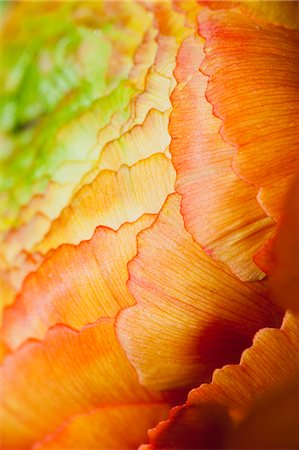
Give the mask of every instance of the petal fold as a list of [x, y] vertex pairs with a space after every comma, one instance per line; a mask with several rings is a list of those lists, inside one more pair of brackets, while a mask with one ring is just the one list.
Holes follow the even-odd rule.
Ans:
[[180, 196], [173, 194], [167, 200], [153, 225], [138, 235], [138, 254], [129, 265], [129, 289], [138, 303], [120, 312], [117, 321], [118, 336], [132, 363], [136, 369], [143, 384], [156, 389], [168, 389], [192, 386], [210, 378], [213, 369], [229, 362], [237, 362], [243, 349], [249, 345], [254, 334], [261, 327], [280, 323], [280, 315], [267, 296], [267, 292], [260, 283], [244, 283], [230, 273], [225, 266], [209, 257], [185, 230], [180, 210]]

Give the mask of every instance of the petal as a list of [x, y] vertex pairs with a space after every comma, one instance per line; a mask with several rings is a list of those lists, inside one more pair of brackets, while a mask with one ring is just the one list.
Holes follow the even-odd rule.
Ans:
[[33, 246], [46, 234], [49, 229], [51, 225], [51, 220], [46, 216], [42, 213], [39, 212], [34, 215], [33, 219], [28, 222], [23, 224], [19, 227], [15, 229], [12, 229], [4, 236], [2, 249], [1, 249], [6, 260], [11, 266], [15, 265], [18, 258], [22, 251], [30, 251]]
[[22, 285], [24, 280], [29, 273], [37, 269], [41, 263], [43, 259], [42, 255], [38, 253], [28, 253], [27, 251], [23, 251], [14, 259], [12, 267], [10, 264], [6, 265], [5, 273], [16, 293], [18, 293]]
[[117, 449], [128, 450], [136, 449], [143, 442], [147, 440], [147, 431], [149, 427], [154, 426], [157, 420], [161, 420], [167, 415], [168, 409], [167, 404], [153, 402], [146, 404], [135, 404], [123, 405], [115, 407], [107, 407], [95, 410], [90, 413], [76, 416], [69, 421], [54, 434], [46, 437], [44, 441], [34, 446], [34, 450], [41, 449], [57, 450], [78, 448], [83, 449], [113, 450]]
[[[143, 124], [134, 127], [128, 132], [104, 146], [97, 162], [97, 168], [95, 172], [91, 171], [86, 175], [82, 179], [75, 189], [73, 184], [68, 182], [63, 188], [57, 183], [52, 183], [47, 191], [46, 195], [36, 196], [27, 208], [32, 209], [36, 211], [23, 225], [16, 229], [11, 230], [5, 237], [2, 249], [8, 262], [8, 266], [12, 265], [19, 268], [18, 287], [25, 277], [20, 276], [23, 271], [22, 260], [20, 250], [24, 249], [29, 253], [33, 246], [42, 239], [51, 226], [51, 221], [58, 216], [62, 207], [69, 202], [73, 191], [85, 184], [90, 182], [100, 171], [108, 169], [116, 171], [124, 164], [133, 165], [140, 160], [147, 158], [153, 154], [167, 152], [170, 138], [167, 131], [169, 111], [162, 113], [155, 110], [151, 110], [148, 115]], [[26, 211], [25, 207], [22, 212]], [[91, 176], [91, 180], [87, 179]]]
[[5, 273], [1, 268], [0, 275], [0, 313], [1, 323], [2, 321], [2, 314], [4, 307], [12, 303], [14, 299], [15, 295], [15, 291], [13, 287], [5, 275]]
[[249, 344], [254, 333], [261, 327], [279, 322], [279, 315], [267, 297], [267, 293], [260, 283], [244, 283], [227, 271], [224, 266], [209, 257], [185, 230], [180, 212], [180, 197], [174, 193], [168, 199], [154, 224], [138, 236], [138, 254], [129, 265], [129, 288], [138, 304], [121, 311], [117, 321], [118, 336], [132, 363], [136, 369], [143, 384], [156, 389], [168, 389], [196, 385], [201, 381], [209, 378], [213, 369], [226, 363], [238, 361], [241, 351]]
[[229, 440], [228, 448], [233, 449], [269, 449], [298, 448], [299, 442], [298, 426], [299, 422], [299, 388], [298, 383], [291, 386], [287, 385], [278, 392], [273, 393], [270, 398], [264, 399], [260, 404], [232, 435]]
[[[26, 230], [18, 229], [4, 237], [4, 243], [11, 261], [15, 256], [17, 251], [24, 249], [28, 250], [43, 237], [50, 226], [50, 221], [40, 224], [40, 215], [45, 219], [55, 219], [73, 195], [82, 185], [82, 176], [97, 164], [102, 149], [107, 142], [119, 137], [125, 122], [130, 122], [133, 126], [135, 121], [127, 120], [135, 100], [134, 96], [143, 85], [145, 80], [148, 76], [147, 72], [153, 64], [160, 51], [160, 45], [156, 46], [155, 37], [158, 31], [154, 28], [149, 29], [153, 18], [141, 5], [133, 4], [125, 8], [120, 4], [111, 5], [107, 3], [102, 6], [88, 5], [83, 15], [74, 8], [74, 15], [79, 14], [82, 22], [87, 21], [89, 26], [104, 27], [103, 35], [112, 40], [112, 50], [118, 49], [116, 53], [112, 58], [118, 59], [118, 66], [116, 71], [123, 70], [128, 67], [128, 61], [122, 61], [124, 49], [129, 52], [131, 57], [129, 81], [121, 81], [115, 89], [107, 95], [97, 98], [92, 105], [81, 111], [73, 104], [76, 114], [74, 118], [66, 113], [63, 122], [55, 127], [55, 141], [52, 145], [50, 155], [51, 172], [40, 166], [30, 172], [38, 171], [39, 177], [46, 175], [51, 177], [50, 185], [46, 182], [47, 192], [35, 194], [29, 204], [21, 209], [16, 224], [17, 228], [25, 222]], [[118, 28], [123, 29], [124, 33], [128, 34], [128, 26], [130, 31], [128, 38], [120, 45], [119, 33]], [[113, 31], [113, 27], [105, 27], [105, 22], [110, 19], [119, 27]], [[140, 36], [144, 37], [146, 45], [146, 55], [143, 47], [140, 43]], [[149, 105], [145, 104], [143, 109], [145, 114], [156, 104]], [[106, 9], [105, 19], [100, 19], [99, 10]], [[136, 26], [138, 21], [134, 18], [137, 13], [143, 25]], [[42, 130], [46, 130], [53, 123], [49, 125], [43, 123]], [[163, 95], [168, 97], [169, 86], [167, 86]], [[169, 62], [160, 64], [162, 71]], [[27, 230], [34, 228], [35, 233], [28, 233]], [[96, 175], [102, 167], [98, 166], [96, 170]], [[17, 8], [12, 14], [12, 19], [17, 12]], [[132, 13], [132, 18], [128, 13], [129, 9]], [[134, 55], [138, 43], [137, 54]], [[174, 62], [173, 50], [171, 56]], [[152, 153], [156, 152], [151, 148]]]
[[211, 402], [203, 403], [199, 407], [196, 405], [190, 405], [182, 407], [177, 407], [170, 411], [169, 420], [161, 422], [155, 429], [149, 431], [149, 435], [151, 444], [144, 450], [163, 449], [191, 449], [197, 450], [202, 449], [221, 449], [228, 433], [232, 425], [226, 408], [222, 405], [214, 404]]
[[[214, 372], [212, 384], [204, 384], [190, 392], [186, 405], [172, 412], [168, 421], [163, 422], [150, 433], [152, 448], [185, 448], [184, 442], [192, 439], [192, 448], [215, 448], [215, 439], [217, 448], [222, 448], [233, 426], [240, 425], [259, 399], [275, 390], [280, 388], [298, 378], [299, 374], [299, 356], [298, 352], [299, 338], [299, 324], [293, 316], [287, 314], [281, 329], [264, 329], [258, 332], [251, 347], [243, 353], [240, 364], [228, 366]], [[173, 442], [172, 432], [175, 428], [179, 430], [179, 437], [177, 442]], [[217, 432], [216, 438], [211, 432]], [[197, 422], [194, 417], [200, 418]]]
[[260, 189], [258, 199], [265, 212], [276, 220], [280, 217], [286, 193], [290, 183], [299, 166], [298, 154], [299, 132], [299, 105], [298, 101], [299, 85], [298, 81], [299, 53], [299, 32], [286, 29], [250, 19], [235, 12], [220, 11], [209, 14], [202, 14], [199, 18], [201, 35], [206, 39], [205, 49], [206, 57], [201, 68], [209, 77], [207, 96], [213, 105], [215, 114], [223, 120], [221, 131], [223, 138], [238, 150], [234, 163], [234, 169], [242, 178]]
[[7, 346], [3, 341], [1, 335], [0, 340], [0, 364], [6, 355], [7, 356], [10, 352], [10, 350]]
[[50, 249], [58, 247], [61, 243], [78, 243], [84, 239], [89, 239], [97, 226], [102, 225], [116, 229], [125, 222], [132, 222], [145, 213], [155, 214], [159, 211], [167, 195], [173, 191], [174, 179], [175, 175], [171, 162], [164, 156], [159, 153], [137, 163], [133, 167], [122, 166], [117, 172], [109, 171], [102, 171], [91, 184], [86, 185], [77, 193], [68, 206], [63, 211], [60, 217], [54, 221], [49, 232], [35, 250], [45, 253]]
[[[116, 129], [107, 131], [107, 127], [113, 122], [112, 116], [118, 110], [128, 109], [128, 103], [133, 90], [121, 85], [108, 96], [98, 100], [86, 111], [56, 130], [56, 145], [63, 150], [64, 160], [57, 161], [55, 170], [45, 192], [32, 197], [28, 204], [21, 209], [19, 213], [17, 226], [4, 235], [3, 251], [7, 260], [11, 262], [22, 249], [30, 251], [34, 245], [42, 239], [51, 226], [52, 220], [59, 216], [60, 212], [69, 202], [73, 194], [83, 185], [84, 175], [91, 170], [105, 144], [118, 136], [120, 131]], [[97, 140], [101, 141], [101, 146], [97, 144]]]
[[36, 272], [31, 273], [25, 282], [20, 293], [11, 307], [6, 309], [3, 322], [3, 338], [10, 348], [15, 348], [29, 337], [43, 338], [48, 328], [58, 323], [62, 323], [79, 330], [85, 324], [94, 322], [101, 316], [114, 317], [122, 307], [134, 304], [134, 299], [127, 288], [126, 283], [128, 277], [127, 264], [135, 255], [137, 251], [136, 236], [139, 231], [151, 225], [155, 217], [146, 215], [131, 224], [125, 224], [117, 231], [102, 227], [97, 228], [92, 238], [88, 241], [81, 242], [78, 246], [68, 245], [63, 245], [49, 255]]
[[124, 164], [131, 166], [137, 162], [150, 156], [156, 153], [164, 153], [168, 147], [170, 142], [170, 137], [167, 131], [169, 115], [169, 111], [162, 113], [156, 110], [151, 109], [142, 125], [137, 125], [128, 132], [124, 134], [118, 139], [113, 141], [105, 146], [99, 158], [99, 166], [101, 170], [118, 170]]
[[198, 1], [196, 0], [177, 0], [174, 4], [174, 8], [180, 13], [185, 15], [185, 19], [186, 25], [192, 28], [194, 27], [198, 13], [201, 8]]
[[297, 177], [294, 184], [291, 189], [286, 203], [283, 217], [277, 234], [277, 238], [275, 242], [274, 269], [272, 280], [272, 287], [276, 298], [279, 305], [286, 309], [290, 309], [295, 313], [299, 314], [299, 200], [299, 178]]
[[222, 0], [218, 1], [210, 0], [198, 0], [199, 3], [213, 9], [228, 9], [237, 8], [243, 13], [249, 16], [261, 19], [276, 25], [282, 25], [288, 28], [295, 29], [299, 29], [299, 6], [297, 0], [292, 0], [285, 2], [278, 0], [263, 1], [255, 0], [234, 0], [230, 1]]
[[[152, 2], [146, 3], [146, 7], [154, 13], [155, 17], [155, 21], [159, 31], [156, 39], [158, 48], [154, 64], [148, 72], [143, 92], [136, 96], [133, 103], [133, 115], [132, 120], [136, 123], [142, 123], [148, 111], [153, 108], [162, 112], [171, 109], [170, 95], [176, 83], [173, 74], [173, 70], [175, 66], [177, 52], [180, 44], [184, 38], [193, 32], [184, 25], [185, 16], [176, 12], [172, 1], [167, 1], [160, 2]], [[132, 121], [128, 121], [125, 130], [131, 125]]]
[[[161, 148], [170, 139], [167, 130], [167, 118], [170, 105], [169, 94], [175, 82], [172, 72], [179, 42], [187, 34], [183, 24], [184, 18], [173, 10], [171, 3], [153, 9], [153, 14], [148, 12], [144, 5], [131, 4], [125, 7], [121, 4], [113, 4], [105, 3], [103, 6], [89, 4], [84, 13], [74, 8], [76, 19], [83, 23], [88, 22], [88, 26], [104, 27], [113, 54], [109, 63], [113, 65], [114, 58], [118, 62], [113, 73], [130, 69], [129, 81], [122, 80], [112, 92], [99, 98], [73, 118], [68, 116], [56, 128], [55, 143], [54, 147], [60, 149], [58, 153], [51, 148], [51, 170], [45, 170], [43, 166], [37, 168], [40, 177], [45, 176], [51, 178], [50, 182], [44, 180], [47, 186], [46, 192], [35, 194], [27, 206], [22, 207], [17, 219], [16, 228], [4, 236], [3, 244], [5, 257], [11, 264], [15, 264], [15, 259], [22, 250], [32, 251], [32, 247], [42, 239], [51, 226], [51, 221], [59, 216], [63, 207], [69, 203], [72, 196], [85, 184], [89, 184], [103, 169], [112, 168], [117, 171], [122, 164], [131, 165], [151, 154], [166, 150]], [[117, 29], [105, 27], [105, 20], [113, 19], [113, 23]], [[123, 30], [128, 39], [123, 40], [118, 28]], [[141, 28], [135, 17], [137, 13], [143, 24]], [[104, 19], [98, 14], [101, 9], [105, 10]], [[155, 16], [155, 28], [151, 22]], [[144, 131], [141, 126], [145, 120]], [[160, 116], [158, 110], [165, 113]], [[127, 37], [127, 29], [131, 30]], [[43, 124], [42, 128], [48, 128]]]
[[173, 112], [171, 116], [169, 131], [172, 138], [170, 149], [177, 174], [176, 188], [182, 196], [182, 212], [187, 230], [208, 252], [225, 263], [242, 279], [255, 279], [262, 278], [263, 274], [253, 262], [252, 257], [263, 239], [267, 238], [271, 229], [272, 220], [266, 217], [256, 201], [256, 189], [242, 181], [231, 169], [232, 159], [235, 153], [234, 148], [222, 140], [218, 133], [221, 123], [213, 114], [212, 107], [206, 100], [205, 93], [207, 88], [208, 78], [198, 70], [204, 57], [203, 46], [198, 39], [190, 38], [183, 43], [178, 55], [175, 73], [178, 84], [172, 95]]
[[166, 408], [160, 395], [152, 393], [139, 385], [134, 371], [115, 337], [113, 319], [101, 319], [97, 323], [87, 326], [80, 333], [61, 325], [51, 328], [42, 342], [28, 341], [15, 352], [5, 358], [2, 367], [2, 399], [1, 404], [2, 446], [10, 448], [26, 448], [54, 431], [73, 416], [98, 408], [124, 406], [128, 404], [146, 404], [162, 402], [162, 410]]

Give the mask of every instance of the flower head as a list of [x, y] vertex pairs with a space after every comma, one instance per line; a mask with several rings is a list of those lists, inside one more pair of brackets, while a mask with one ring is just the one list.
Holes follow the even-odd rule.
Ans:
[[[144, 1], [119, 2], [22, 2], [6, 6], [2, 27], [3, 97], [0, 114], [2, 144], [0, 290], [3, 318], [1, 338], [2, 365], [1, 436], [4, 449], [134, 449], [145, 443], [148, 449], [251, 448], [296, 447], [299, 360], [298, 291], [298, 179], [298, 96], [299, 39], [298, 2]], [[287, 421], [277, 420], [281, 410]]]

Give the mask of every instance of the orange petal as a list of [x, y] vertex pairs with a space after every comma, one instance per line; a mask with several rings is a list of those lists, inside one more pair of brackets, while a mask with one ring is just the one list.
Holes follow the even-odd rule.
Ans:
[[69, 183], [70, 184], [63, 184], [61, 185], [52, 181], [51, 180], [43, 194], [38, 194], [32, 197], [29, 203], [21, 208], [18, 219], [19, 223], [23, 224], [28, 222], [33, 219], [36, 214], [41, 213], [50, 219], [54, 219], [68, 202], [72, 193], [73, 185]]
[[275, 266], [272, 279], [272, 287], [278, 303], [285, 309], [290, 309], [295, 313], [299, 314], [299, 178], [297, 177], [288, 197], [281, 223], [279, 228], [275, 245]]
[[[87, 326], [79, 333], [59, 324], [50, 330], [42, 342], [32, 341], [27, 342], [15, 352], [4, 359], [2, 370], [2, 391], [1, 406], [2, 444], [4, 448], [26, 448], [55, 430], [73, 416], [98, 408], [124, 406], [130, 404], [145, 404], [163, 402], [162, 408], [165, 412], [165, 405], [159, 394], [152, 393], [139, 385], [135, 372], [126, 357], [115, 336], [113, 319], [101, 319], [97, 323]], [[158, 417], [162, 416], [160, 411]]]
[[206, 56], [201, 68], [209, 77], [207, 96], [213, 105], [215, 114], [223, 120], [221, 135], [238, 150], [234, 163], [235, 170], [242, 178], [260, 188], [258, 199], [266, 213], [276, 220], [280, 217], [286, 192], [291, 181], [299, 167], [298, 149], [299, 135], [299, 105], [298, 101], [299, 87], [299, 32], [249, 19], [236, 12], [219, 11], [200, 15], [199, 20], [200, 33], [206, 40], [205, 48]]
[[[231, 365], [215, 371], [212, 384], [205, 384], [190, 392], [186, 405], [173, 410], [168, 421], [161, 423], [156, 429], [151, 431], [150, 436], [153, 448], [185, 448], [184, 442], [192, 441], [190, 448], [215, 448], [214, 444], [216, 439], [216, 448], [222, 448], [224, 444], [231, 427], [240, 424], [255, 405], [256, 401], [266, 395], [299, 377], [299, 355], [298, 351], [299, 339], [299, 324], [293, 316], [287, 315], [281, 329], [262, 329], [255, 337], [252, 347], [244, 352], [241, 359], [240, 365]], [[173, 442], [172, 433], [173, 428], [179, 429], [179, 437], [177, 442]], [[196, 422], [195, 417], [200, 418]], [[213, 435], [216, 431], [218, 436]]]
[[92, 183], [81, 188], [72, 200], [68, 207], [64, 209], [60, 217], [54, 221], [49, 232], [35, 250], [45, 253], [50, 249], [58, 247], [61, 243], [78, 243], [84, 239], [89, 239], [97, 226], [102, 225], [116, 229], [125, 222], [132, 222], [145, 213], [158, 213], [167, 195], [173, 191], [173, 187], [175, 174], [171, 162], [164, 156], [159, 153], [135, 164], [130, 168], [122, 166], [118, 172], [102, 171]]
[[290, 387], [287, 385], [279, 393], [275, 392], [271, 397], [264, 400], [261, 403], [241, 425], [238, 430], [234, 432], [232, 436], [229, 440], [228, 449], [269, 449], [298, 448], [299, 444], [299, 406], [299, 387], [298, 383]]
[[123, 307], [134, 304], [134, 300], [127, 288], [126, 283], [128, 277], [127, 266], [128, 261], [134, 257], [137, 251], [136, 236], [139, 231], [151, 225], [155, 217], [145, 215], [133, 224], [125, 224], [116, 232], [108, 228], [98, 227], [90, 241], [82, 241], [78, 246], [66, 245], [61, 246], [50, 254], [36, 272], [29, 275], [24, 284], [21, 291], [13, 305], [5, 310], [3, 325], [3, 336], [6, 343], [12, 348], [16, 347], [29, 337], [42, 338], [45, 334], [48, 328], [58, 323], [62, 323], [78, 330], [88, 323], [96, 321], [100, 316], [113, 317]]
[[[123, 164], [131, 165], [156, 153], [165, 153], [168, 149], [170, 138], [167, 131], [168, 123], [169, 111], [162, 113], [155, 110], [151, 110], [142, 125], [136, 126], [131, 130], [118, 138], [113, 140], [106, 145], [103, 145], [103, 137], [101, 132], [101, 149], [96, 150], [100, 153], [94, 172], [90, 170], [79, 182], [73, 174], [72, 182], [62, 185], [55, 183], [50, 183], [45, 194], [35, 196], [26, 208], [23, 208], [21, 212], [26, 220], [22, 225], [15, 229], [10, 230], [4, 238], [3, 249], [6, 258], [10, 263], [15, 265], [21, 250], [30, 251], [35, 244], [42, 240], [44, 236], [51, 226], [51, 221], [57, 217], [65, 205], [69, 203], [72, 193], [76, 192], [81, 186], [92, 181], [95, 176], [101, 171], [106, 169], [117, 171]], [[111, 140], [112, 135], [111, 131], [105, 140]], [[67, 172], [75, 172], [66, 165]], [[74, 179], [78, 183], [75, 187]]]
[[[57, 130], [57, 145], [67, 150], [68, 159], [61, 161], [53, 174], [45, 192], [32, 197], [28, 204], [22, 207], [20, 211], [16, 228], [9, 231], [4, 237], [4, 249], [7, 260], [12, 261], [21, 250], [31, 250], [33, 246], [41, 240], [49, 229], [53, 219], [57, 218], [64, 207], [69, 203], [71, 198], [84, 184], [84, 177], [92, 168], [97, 160], [102, 149], [108, 142], [118, 137], [121, 131], [121, 127], [128, 115], [128, 106], [123, 104], [128, 103], [128, 98], [131, 90], [121, 83], [110, 95], [97, 99], [91, 108], [72, 121], [64, 124], [62, 128]], [[117, 123], [115, 116], [121, 112], [123, 123]], [[98, 166], [97, 173], [102, 169]], [[122, 111], [123, 106], [126, 112]]]
[[209, 379], [213, 369], [226, 363], [238, 361], [241, 351], [250, 344], [252, 336], [260, 327], [279, 323], [278, 315], [260, 283], [244, 283], [227, 271], [224, 266], [209, 257], [185, 230], [180, 212], [180, 197], [174, 193], [168, 199], [154, 224], [138, 236], [138, 254], [129, 265], [129, 289], [137, 301], [136, 305], [121, 311], [117, 321], [118, 336], [138, 374], [144, 385], [157, 389], [169, 389], [197, 385], [199, 381]]
[[178, 84], [172, 95], [173, 111], [171, 115], [169, 131], [172, 138], [170, 149], [177, 174], [176, 188], [182, 196], [182, 212], [187, 229], [192, 235], [208, 252], [225, 263], [242, 279], [255, 279], [262, 278], [263, 274], [253, 262], [252, 257], [262, 241], [266, 239], [271, 229], [272, 220], [266, 216], [255, 200], [257, 190], [243, 181], [230, 169], [235, 150], [231, 145], [224, 143], [218, 133], [222, 122], [213, 115], [212, 107], [206, 100], [205, 93], [207, 88], [208, 78], [198, 71], [204, 56], [202, 43], [198, 39], [190, 38], [185, 40], [178, 54], [175, 74]]
[[262, 1], [258, 0], [234, 0], [230, 1], [222, 0], [219, 1], [215, 0], [198, 0], [199, 3], [213, 9], [230, 9], [238, 7], [240, 11], [252, 17], [261, 19], [276, 25], [281, 25], [293, 29], [299, 29], [299, 5], [297, 0], [289, 0], [286, 2], [279, 0]]
[[34, 446], [34, 450], [41, 449], [48, 450], [75, 449], [82, 449], [113, 450], [117, 449], [128, 450], [135, 450], [141, 443], [147, 441], [147, 432], [150, 427], [155, 425], [160, 420], [166, 417], [169, 408], [167, 404], [153, 402], [146, 404], [133, 404], [110, 407], [95, 410], [90, 413], [76, 416], [69, 421], [54, 434], [46, 437], [43, 441]]
[[278, 0], [265, 1], [254, 0], [256, 1], [248, 0], [244, 0], [246, 1], [238, 2], [241, 10], [255, 17], [260, 18], [269, 22], [276, 25], [282, 25], [289, 28], [294, 29], [299, 29], [299, 4], [297, 0], [293, 0], [285, 2]]

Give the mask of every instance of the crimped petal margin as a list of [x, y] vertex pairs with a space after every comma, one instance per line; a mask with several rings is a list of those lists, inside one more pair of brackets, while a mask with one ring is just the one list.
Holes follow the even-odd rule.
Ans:
[[28, 341], [16, 351], [4, 359], [1, 371], [1, 385], [2, 389], [1, 408], [2, 444], [4, 448], [27, 448], [37, 441], [52, 433], [66, 421], [75, 415], [84, 413], [93, 409], [108, 407], [124, 406], [131, 404], [162, 403], [161, 410], [156, 410], [159, 418], [165, 409], [165, 403], [159, 394], [150, 392], [138, 384], [137, 377], [134, 370], [127, 359], [115, 336], [113, 319], [100, 319], [95, 323], [87, 326], [78, 332], [60, 324], [49, 330], [43, 341]]
[[175, 174], [171, 162], [162, 154], [156, 154], [146, 159], [138, 162], [130, 168], [123, 165], [117, 172], [109, 171], [103, 171], [90, 183], [81, 188], [69, 204], [63, 211], [59, 218], [53, 222], [50, 230], [41, 243], [34, 250], [45, 253], [50, 249], [56, 248], [63, 243], [78, 243], [84, 239], [89, 239], [97, 226], [102, 225], [117, 229], [122, 223], [134, 221], [144, 213], [158, 213], [167, 195], [173, 191]]
[[[276, 222], [280, 219], [289, 186], [299, 169], [298, 149], [299, 137], [299, 106], [298, 102], [299, 84], [299, 33], [295, 30], [290, 30], [255, 19], [250, 19], [236, 11], [218, 11], [214, 12], [204, 12], [199, 15], [199, 33], [206, 39], [205, 48], [206, 57], [200, 69], [210, 78], [206, 95], [213, 106], [214, 112], [223, 122], [220, 131], [222, 138], [238, 149], [233, 164], [234, 171], [242, 178], [259, 189], [257, 200], [266, 213]], [[256, 257], [256, 262], [261, 261], [266, 270], [272, 264], [267, 261], [267, 253], [272, 248], [269, 242]], [[260, 248], [265, 244], [265, 237], [261, 237]], [[274, 222], [271, 235], [275, 235], [276, 227]]]
[[208, 85], [208, 78], [199, 69], [204, 57], [203, 44], [197, 37], [185, 40], [179, 51], [175, 73], [178, 84], [171, 97], [173, 108], [170, 121], [169, 131], [172, 138], [170, 149], [177, 174], [176, 189], [182, 196], [182, 212], [186, 228], [208, 253], [224, 262], [242, 279], [260, 279], [264, 275], [253, 262], [252, 257], [259, 247], [261, 242], [266, 239], [271, 231], [272, 220], [266, 216], [256, 201], [257, 190], [240, 179], [232, 170], [231, 166], [235, 148], [222, 140], [218, 132], [222, 122], [214, 116], [211, 105], [206, 101], [206, 92]]
[[237, 362], [243, 349], [249, 345], [254, 334], [261, 327], [280, 324], [280, 316], [267, 296], [267, 292], [260, 283], [244, 283], [230, 273], [225, 266], [209, 257], [185, 230], [180, 210], [180, 195], [172, 194], [167, 200], [153, 225], [138, 235], [138, 254], [129, 265], [129, 288], [138, 304], [121, 311], [116, 322], [118, 336], [130, 360], [136, 369], [143, 384], [154, 389], [168, 389], [194, 386], [203, 381], [210, 379], [213, 369], [229, 362]]
[[168, 421], [163, 422], [150, 432], [151, 448], [167, 449], [182, 448], [198, 449], [203, 448], [223, 448], [230, 434], [246, 417], [255, 405], [256, 401], [274, 390], [299, 377], [299, 356], [298, 352], [299, 338], [299, 325], [295, 318], [289, 314], [285, 318], [281, 329], [264, 329], [258, 332], [251, 347], [242, 354], [240, 365], [231, 365], [215, 371], [212, 384], [205, 384], [190, 392], [186, 405], [173, 410]]
[[99, 226], [90, 240], [81, 242], [78, 246], [64, 244], [49, 254], [37, 271], [30, 274], [26, 280], [14, 304], [5, 309], [3, 324], [3, 338], [8, 346], [13, 349], [17, 347], [28, 338], [43, 338], [48, 328], [58, 323], [62, 323], [76, 329], [80, 329], [86, 324], [94, 322], [100, 317], [114, 317], [122, 307], [134, 304], [134, 299], [126, 287], [126, 282], [128, 277], [127, 264], [135, 255], [137, 251], [136, 237], [139, 231], [151, 225], [155, 216], [145, 215], [133, 223], [124, 224], [118, 231]]

